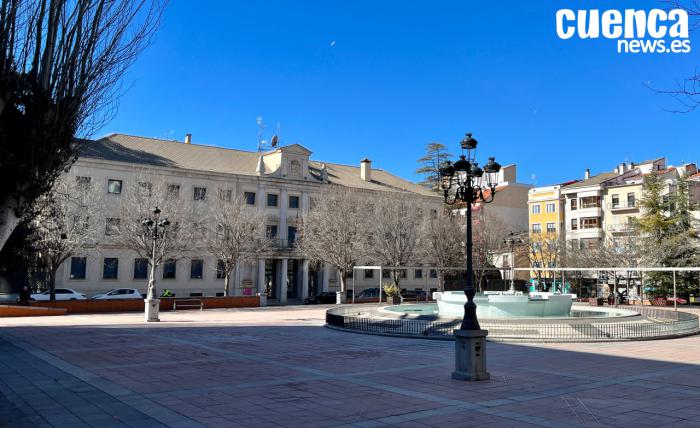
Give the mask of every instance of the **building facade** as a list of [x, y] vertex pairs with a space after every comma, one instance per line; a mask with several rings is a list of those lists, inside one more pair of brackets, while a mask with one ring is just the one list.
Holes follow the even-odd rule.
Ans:
[[[373, 169], [369, 160], [364, 158], [358, 167], [337, 164], [317, 162], [310, 159], [311, 152], [303, 146], [295, 144], [262, 153], [191, 144], [191, 136], [186, 137], [185, 143], [118, 134], [114, 134], [85, 144], [79, 158], [68, 173], [103, 194], [100, 212], [91, 214], [91, 220], [105, 223], [103, 244], [95, 251], [78, 254], [68, 260], [59, 268], [56, 286], [70, 288], [91, 295], [122, 287], [136, 288], [145, 293], [148, 274], [147, 263], [129, 250], [109, 244], [110, 223], [118, 223], [121, 199], [138, 185], [158, 179], [167, 182], [168, 193], [187, 206], [205, 205], [220, 191], [230, 191], [245, 196], [246, 202], [265, 211], [268, 234], [276, 239], [274, 249], [236, 267], [231, 280], [231, 295], [265, 295], [271, 304], [301, 303], [307, 297], [325, 291], [340, 290], [338, 274], [332, 266], [312, 262], [297, 251], [294, 244], [302, 213], [324, 186], [337, 185], [353, 188], [371, 198], [381, 197], [382, 192], [401, 192], [439, 210], [442, 206], [441, 198], [427, 189], [379, 169]], [[156, 273], [159, 289], [170, 288], [178, 297], [222, 295], [224, 278], [217, 268], [217, 259], [202, 250], [196, 250], [192, 256], [162, 264]], [[409, 269], [401, 287], [428, 291], [438, 283], [426, 269]], [[378, 272], [355, 272], [356, 293], [366, 287], [377, 287]], [[194, 241], [193, 248], [203, 247]]]

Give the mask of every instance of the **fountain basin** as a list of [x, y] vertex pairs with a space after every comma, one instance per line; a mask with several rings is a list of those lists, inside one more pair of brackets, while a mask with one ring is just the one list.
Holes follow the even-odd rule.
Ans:
[[[477, 318], [566, 318], [571, 316], [571, 308], [576, 294], [559, 294], [538, 292], [529, 294], [509, 293], [492, 293], [475, 296], [474, 301], [477, 306]], [[463, 291], [433, 292], [433, 297], [437, 301], [439, 317], [462, 317], [464, 313], [464, 305], [467, 300]]]

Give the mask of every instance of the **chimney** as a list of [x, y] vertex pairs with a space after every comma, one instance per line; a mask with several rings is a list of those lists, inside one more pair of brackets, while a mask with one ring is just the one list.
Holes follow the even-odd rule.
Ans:
[[188, 133], [186, 135], [185, 133], [185, 138], [184, 143], [187, 144], [191, 144], [192, 134]]
[[626, 163], [620, 163], [617, 170], [618, 174], [622, 174], [626, 172]]
[[369, 159], [365, 158], [361, 160], [361, 170], [360, 172], [362, 180], [367, 181], [371, 181], [371, 162]]
[[584, 179], [587, 180], [590, 178], [590, 169], [586, 168], [588, 169], [585, 170]]

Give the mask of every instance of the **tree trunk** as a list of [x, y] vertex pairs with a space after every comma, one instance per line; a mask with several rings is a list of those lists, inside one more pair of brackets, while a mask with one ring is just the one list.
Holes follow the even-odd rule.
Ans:
[[0, 208], [0, 250], [2, 249], [14, 230], [20, 222], [20, 218], [15, 215], [14, 209], [7, 200]]
[[439, 291], [443, 292], [445, 291], [444, 286], [444, 274], [442, 271], [438, 271], [438, 286]]
[[48, 276], [50, 295], [50, 301], [53, 301], [52, 302], [56, 300], [55, 290], [55, 286], [56, 276], [57, 267], [56, 267], [49, 269]]
[[340, 270], [339, 272], [340, 286], [341, 289], [339, 290], [343, 293], [347, 292], [346, 291], [345, 278], [345, 272], [344, 270]]
[[224, 277], [224, 296], [229, 296], [230, 288], [230, 271], [227, 271]]

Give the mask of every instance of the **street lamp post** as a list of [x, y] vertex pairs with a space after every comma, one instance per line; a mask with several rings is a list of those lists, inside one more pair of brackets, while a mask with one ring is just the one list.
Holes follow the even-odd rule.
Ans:
[[509, 293], [514, 294], [515, 292], [515, 285], [514, 281], [515, 273], [515, 263], [516, 259], [515, 250], [515, 246], [524, 243], [522, 239], [518, 238], [515, 232], [510, 232], [508, 236], [504, 241], [504, 245], [505, 244], [510, 246], [512, 256], [511, 277]]
[[485, 349], [487, 330], [482, 330], [477, 319], [476, 306], [473, 300], [476, 293], [473, 285], [472, 224], [472, 204], [477, 202], [490, 203], [494, 198], [500, 165], [496, 163], [494, 157], [490, 157], [486, 165], [482, 169], [475, 160], [477, 140], [473, 138], [471, 133], [467, 133], [464, 139], [460, 142], [462, 154], [456, 162], [445, 161], [441, 166], [439, 172], [445, 203], [450, 205], [460, 202], [466, 203], [466, 250], [467, 262], [466, 283], [464, 291], [467, 300], [464, 306], [464, 315], [460, 328], [454, 330], [456, 351], [455, 371], [451, 374], [453, 379], [474, 381], [479, 380], [487, 380], [490, 376], [486, 369]]
[[155, 277], [157, 254], [157, 246], [158, 240], [163, 238], [165, 234], [166, 228], [170, 225], [170, 221], [166, 218], [160, 218], [161, 210], [156, 206], [152, 211], [152, 216], [143, 219], [142, 224], [144, 226], [145, 236], [151, 238], [150, 271], [147, 294], [145, 301], [145, 322], [155, 322], [159, 321], [159, 307], [160, 299], [157, 298], [156, 291], [156, 281]]

